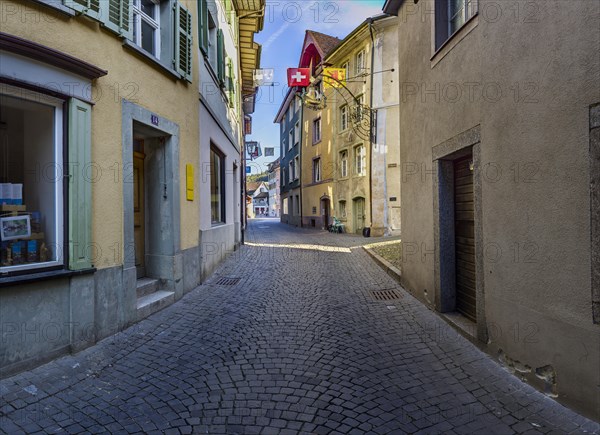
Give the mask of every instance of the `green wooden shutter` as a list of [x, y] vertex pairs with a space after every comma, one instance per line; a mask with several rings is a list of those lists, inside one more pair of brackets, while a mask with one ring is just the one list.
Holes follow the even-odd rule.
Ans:
[[63, 0], [63, 4], [68, 7], [72, 9], [88, 16], [97, 20], [100, 20], [100, 0]]
[[178, 2], [176, 2], [174, 7], [175, 11], [175, 46], [174, 50], [175, 56], [174, 64], [176, 71], [182, 75], [187, 81], [192, 82], [192, 45], [193, 41], [192, 30], [192, 15]]
[[90, 256], [85, 253], [90, 252], [91, 236], [91, 214], [92, 202], [90, 181], [85, 179], [85, 169], [91, 162], [91, 105], [76, 99], [71, 99], [69, 103], [68, 140], [69, 176], [68, 192], [69, 238], [69, 269], [78, 270], [91, 267]]
[[221, 87], [225, 86], [225, 57], [224, 40], [224, 36], [222, 30], [218, 28], [217, 37], [217, 76]]
[[234, 81], [235, 79], [233, 67], [233, 63], [231, 58], [227, 58], [227, 90], [229, 102], [229, 107], [234, 109], [235, 105], [235, 86]]
[[228, 23], [231, 23], [232, 15], [232, 5], [231, 0], [225, 0], [225, 11], [226, 19]]
[[199, 18], [198, 21], [199, 39], [200, 43], [199, 43], [201, 51], [206, 55], [208, 55], [209, 26], [208, 13], [208, 9], [207, 0], [198, 0], [198, 14]]
[[108, 11], [104, 11], [103, 15], [104, 17], [104, 25], [111, 30], [128, 39], [133, 39], [133, 21], [131, 2], [133, 0], [108, 0]]

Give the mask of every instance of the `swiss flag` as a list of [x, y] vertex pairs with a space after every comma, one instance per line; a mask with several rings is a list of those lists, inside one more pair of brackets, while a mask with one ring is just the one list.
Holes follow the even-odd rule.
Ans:
[[288, 68], [287, 72], [288, 82], [288, 86], [291, 87], [298, 86], [302, 87], [306, 87], [310, 85], [310, 68]]

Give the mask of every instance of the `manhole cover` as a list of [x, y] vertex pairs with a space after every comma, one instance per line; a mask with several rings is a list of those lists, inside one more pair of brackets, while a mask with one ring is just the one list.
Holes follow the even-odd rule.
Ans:
[[217, 285], [221, 285], [230, 286], [237, 284], [240, 280], [242, 278], [236, 278], [222, 277], [224, 278], [220, 278], [216, 283]]
[[379, 301], [387, 301], [399, 299], [401, 296], [393, 289], [384, 289], [382, 290], [373, 290], [370, 292], [373, 299]]

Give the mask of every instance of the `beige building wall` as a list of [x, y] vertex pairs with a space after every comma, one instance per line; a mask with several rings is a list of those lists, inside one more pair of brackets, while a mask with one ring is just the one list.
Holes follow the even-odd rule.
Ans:
[[[366, 21], [353, 31], [326, 60], [333, 68], [347, 68], [347, 89], [340, 87], [328, 95], [335, 121], [333, 126], [335, 173], [334, 189], [336, 216], [342, 220], [348, 232], [360, 232], [365, 227], [370, 227], [372, 236], [399, 234], [400, 226], [400, 169], [398, 113], [399, 88], [397, 84], [398, 70], [397, 17], [374, 19], [371, 29]], [[373, 109], [373, 129], [378, 133], [371, 143], [368, 116], [360, 121], [352, 120], [356, 105], [352, 95], [361, 99], [363, 107]], [[361, 173], [357, 171], [358, 147], [363, 147], [365, 168]], [[348, 122], [344, 129], [342, 110], [347, 110]], [[356, 68], [360, 55], [362, 55], [363, 68]]]
[[[301, 174], [302, 192], [302, 226], [310, 228], [327, 228], [334, 214], [333, 205], [333, 177], [334, 165], [332, 157], [333, 148], [331, 133], [333, 123], [332, 112], [330, 107], [317, 111], [302, 106], [302, 149], [300, 153], [302, 170]], [[320, 159], [320, 181], [315, 181], [313, 174], [313, 166], [316, 159]], [[315, 141], [315, 123], [317, 119], [321, 119], [321, 140]]]
[[599, 325], [593, 323], [590, 269], [590, 193], [589, 106], [600, 102], [598, 42], [600, 38], [600, 4], [596, 2], [517, 2], [522, 14], [494, 13], [502, 4], [481, 0], [478, 13], [435, 54], [434, 45], [434, 1], [405, 2], [399, 12], [400, 124], [402, 199], [402, 207], [403, 259], [402, 277], [405, 288], [426, 304], [442, 311], [451, 311], [452, 296], [445, 292], [444, 274], [453, 267], [453, 254], [443, 251], [446, 235], [439, 229], [449, 225], [441, 213], [449, 201], [441, 182], [453, 151], [473, 145], [477, 268], [477, 325], [471, 331], [488, 346], [488, 350], [513, 371], [561, 401], [598, 420], [600, 371]]
[[[351, 94], [362, 99], [363, 105], [370, 105], [370, 81], [368, 73], [370, 72], [371, 44], [368, 28], [364, 27], [350, 38], [344, 41], [327, 60], [335, 68], [342, 68], [347, 67], [346, 89], [340, 88], [336, 91], [331, 91], [330, 102], [335, 121], [332, 130], [333, 137], [335, 166], [336, 167], [334, 189], [336, 216], [343, 222], [345, 231], [350, 233], [361, 232], [362, 228], [372, 226], [370, 201], [371, 195], [369, 180], [369, 169], [371, 165], [370, 142], [368, 138], [368, 130], [352, 121], [351, 115], [356, 106]], [[364, 153], [364, 169], [361, 173], [357, 172], [357, 162], [360, 146]], [[363, 54], [364, 68], [357, 69], [357, 56], [359, 52]], [[342, 110], [346, 110], [348, 122], [345, 129], [342, 120]], [[347, 162], [344, 166], [342, 153], [344, 153]]]
[[[140, 55], [124, 47], [121, 39], [95, 22], [83, 16], [69, 18], [64, 15], [30, 1], [14, 2], [9, 0], [3, 3], [4, 10], [17, 10], [16, 14], [5, 14], [2, 19], [2, 31], [55, 49], [90, 63], [108, 71], [107, 75], [96, 80], [91, 93], [94, 104], [92, 112], [92, 160], [102, 171], [102, 177], [93, 186], [92, 242], [97, 244], [100, 254], [93, 264], [99, 269], [121, 265], [124, 253], [123, 233], [122, 160], [122, 140], [121, 99], [126, 99], [178, 124], [180, 129], [180, 173], [175, 175], [180, 178], [181, 212], [181, 250], [198, 245], [199, 208], [196, 201], [186, 201], [185, 164], [194, 164], [195, 174], [201, 174], [197, 165], [199, 160], [198, 149], [198, 68], [193, 68], [193, 83], [177, 79]], [[196, 7], [189, 7], [190, 12], [195, 18]], [[194, 64], [197, 65], [197, 55], [194, 49]], [[195, 20], [192, 28], [197, 29]]]

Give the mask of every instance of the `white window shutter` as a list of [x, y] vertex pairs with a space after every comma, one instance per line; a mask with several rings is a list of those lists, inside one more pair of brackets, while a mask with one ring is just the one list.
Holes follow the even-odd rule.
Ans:
[[192, 46], [193, 42], [192, 29], [192, 16], [178, 1], [175, 4], [175, 57], [174, 62], [175, 70], [185, 78], [188, 82], [192, 82]]
[[127, 39], [133, 39], [133, 25], [132, 0], [103, 0], [103, 7], [108, 9], [103, 11], [103, 24], [109, 29]]

